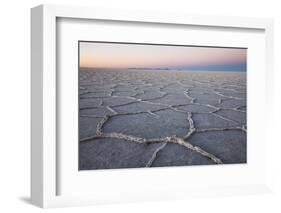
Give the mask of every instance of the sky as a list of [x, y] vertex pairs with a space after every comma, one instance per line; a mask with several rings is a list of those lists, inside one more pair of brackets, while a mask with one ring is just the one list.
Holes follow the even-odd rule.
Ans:
[[80, 67], [101, 68], [160, 68], [192, 70], [202, 70], [235, 71], [246, 71], [247, 57], [247, 49], [241, 48], [230, 48], [190, 46], [155, 45], [119, 43], [109, 43], [87, 42], [79, 42], [80, 54]]

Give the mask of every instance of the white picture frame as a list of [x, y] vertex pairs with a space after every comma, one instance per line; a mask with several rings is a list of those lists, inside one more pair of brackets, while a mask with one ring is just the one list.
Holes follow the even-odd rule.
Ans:
[[[266, 164], [257, 172], [264, 173], [265, 176], [252, 184], [247, 183], [235, 182], [231, 185], [227, 184], [223, 184], [209, 187], [205, 186], [201, 187], [199, 182], [193, 182], [193, 189], [187, 186], [182, 188], [170, 184], [165, 190], [161, 190], [153, 189], [153, 192], [145, 191], [139, 194], [133, 192], [128, 190], [109, 193], [105, 188], [104, 194], [88, 195], [89, 194], [70, 195], [58, 194], [59, 175], [61, 168], [58, 164], [59, 155], [57, 141], [58, 137], [57, 126], [57, 90], [59, 82], [57, 79], [57, 27], [57, 20], [60, 18], [68, 19], [91, 20], [106, 20], [123, 22], [150, 23], [162, 25], [214, 27], [232, 29], [247, 29], [262, 30], [264, 33], [264, 62], [265, 67], [261, 74], [266, 76], [263, 80], [266, 85], [262, 90], [267, 97], [268, 108], [272, 107], [271, 93], [272, 89], [273, 69], [273, 21], [270, 19], [244, 18], [238, 17], [222, 17], [197, 15], [156, 13], [141, 11], [127, 11], [66, 6], [42, 5], [31, 9], [31, 56], [32, 60], [31, 65], [31, 80], [32, 84], [31, 93], [32, 100], [31, 107], [31, 132], [31, 199], [32, 203], [43, 208], [52, 207], [87, 205], [102, 203], [108, 203], [149, 200], [159, 200], [183, 198], [198, 196], [244, 194], [260, 193], [269, 192], [271, 176], [270, 169], [270, 161], [265, 161], [268, 157], [269, 153], [259, 156]], [[269, 130], [262, 133], [264, 137], [264, 147], [267, 147], [270, 142], [268, 138]], [[269, 114], [266, 114], [265, 129], [270, 130], [270, 119]], [[157, 175], [160, 170], [146, 171], [146, 175], [153, 174]], [[131, 175], [137, 174], [137, 170], [130, 170]], [[181, 171], [173, 170], [173, 172], [180, 174], [184, 167]], [[122, 171], [123, 176], [129, 171]], [[229, 166], [228, 170], [233, 169]], [[212, 170], [212, 166], [208, 170]], [[123, 193], [121, 197], [119, 193]], [[170, 177], [175, 178], [175, 175]]]

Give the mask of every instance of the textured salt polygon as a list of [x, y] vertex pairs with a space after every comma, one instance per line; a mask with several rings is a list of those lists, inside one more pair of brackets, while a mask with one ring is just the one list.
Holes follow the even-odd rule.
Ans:
[[176, 144], [167, 144], [165, 148], [158, 153], [157, 157], [151, 166], [152, 167], [175, 166], [196, 165], [207, 165], [214, 164], [214, 162], [199, 154], [188, 149], [183, 149], [180, 145]]
[[126, 97], [107, 97], [109, 98], [104, 98], [102, 99], [104, 107], [105, 106], [115, 106], [131, 103], [135, 101]]
[[182, 94], [182, 90], [183, 91], [187, 88], [189, 87], [182, 87], [181, 85], [177, 84], [172, 84], [170, 85], [169, 85], [163, 88], [162, 91], [163, 91], [169, 94]]
[[139, 70], [102, 70], [80, 69], [80, 99], [79, 104], [80, 112], [79, 135], [80, 139], [79, 152], [79, 169], [99, 169], [130, 168], [166, 166], [201, 165], [220, 163], [246, 163], [246, 73], [222, 72], [206, 72]]
[[104, 132], [107, 133], [114, 132], [127, 134], [148, 139], [155, 138], [160, 138], [175, 135], [180, 137], [184, 137], [187, 132], [189, 125], [186, 117], [181, 113], [177, 112], [173, 112], [173, 111], [169, 109], [167, 110], [159, 111], [152, 115], [148, 113], [142, 113], [131, 115], [125, 115], [115, 116], [111, 118], [104, 126]]
[[184, 94], [169, 94], [161, 98], [155, 100], [151, 100], [152, 103], [157, 103], [169, 105], [178, 105], [187, 104], [191, 103], [189, 99], [188, 100]]
[[108, 97], [110, 96], [110, 92], [100, 91], [102, 92], [90, 92], [86, 94], [80, 95], [80, 99], [87, 98], [99, 98]]
[[135, 97], [143, 100], [147, 100], [160, 98], [166, 95], [165, 93], [159, 91], [147, 90], [145, 92], [137, 95]]
[[126, 97], [131, 96], [135, 96], [139, 93], [132, 91], [115, 91], [111, 94], [117, 96], [122, 96]]
[[98, 122], [100, 122], [102, 118], [98, 118], [84, 117], [80, 117], [79, 120], [79, 138], [81, 139], [94, 135], [96, 133], [96, 129]]
[[220, 104], [217, 105], [217, 107], [224, 108], [235, 108], [239, 107], [246, 106], [246, 100], [240, 100], [232, 99], [229, 99], [225, 100]]
[[166, 107], [167, 106], [153, 104], [149, 103], [142, 103], [138, 102], [136, 103], [131, 103], [126, 105], [114, 107], [111, 107], [115, 110], [120, 113], [130, 113], [139, 112], [152, 111], [156, 110], [165, 109]]
[[113, 114], [110, 110], [105, 107], [101, 107], [103, 106], [95, 108], [90, 109], [86, 109], [80, 110], [80, 115], [87, 115], [91, 116], [92, 114], [92, 116], [103, 117], [107, 115], [111, 115]]
[[193, 115], [193, 119], [195, 123], [195, 127], [199, 129], [214, 128], [220, 128], [233, 127], [237, 126], [237, 123], [233, 121], [229, 120], [226, 120], [220, 117], [218, 117], [214, 114], [208, 113], [204, 113], [206, 114], [195, 114]]
[[217, 114], [229, 119], [230, 119], [237, 122], [241, 124], [246, 124], [246, 117], [244, 112], [236, 110], [229, 110], [225, 109], [227, 110], [221, 110], [217, 112]]
[[79, 170], [100, 169], [128, 168], [134, 168], [145, 167], [151, 156], [159, 144], [141, 144], [129, 142], [124, 140], [114, 139], [95, 139], [97, 140], [92, 140], [85, 143], [81, 143], [79, 150]]
[[103, 100], [99, 99], [80, 99], [79, 102], [79, 107], [80, 109], [87, 108], [97, 107], [101, 105], [101, 101]]
[[221, 159], [224, 163], [228, 164], [233, 163], [246, 163], [246, 136], [245, 132], [240, 131], [236, 130], [229, 130], [227, 131], [219, 131], [199, 133], [193, 135], [188, 141], [193, 144], [202, 148], [210, 152]]
[[230, 90], [220, 89], [216, 89], [216, 91], [219, 91], [217, 92], [224, 94], [222, 95], [231, 96], [237, 98], [246, 98], [246, 93], [244, 88], [242, 92], [242, 90], [235, 89], [237, 90]]
[[121, 92], [122, 91], [131, 91], [135, 89], [135, 86], [133, 85], [119, 85], [115, 87], [114, 86], [115, 91]]
[[176, 107], [177, 109], [182, 110], [186, 112], [197, 113], [205, 113], [214, 111], [214, 108], [208, 107], [208, 106], [193, 104], [187, 104], [189, 105], [180, 106]]

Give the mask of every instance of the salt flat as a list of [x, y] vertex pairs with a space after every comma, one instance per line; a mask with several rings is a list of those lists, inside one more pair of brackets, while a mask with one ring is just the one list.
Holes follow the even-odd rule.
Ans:
[[79, 166], [80, 170], [169, 166], [196, 165], [246, 163], [246, 134], [247, 130], [246, 119], [246, 72], [181, 71], [171, 70], [108, 70], [80, 69], [79, 74], [79, 118]]

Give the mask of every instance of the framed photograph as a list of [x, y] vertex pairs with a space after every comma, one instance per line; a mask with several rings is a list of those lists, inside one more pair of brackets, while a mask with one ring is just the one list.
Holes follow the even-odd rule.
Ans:
[[118, 43], [87, 41], [79, 41], [78, 45], [79, 53], [79, 170], [130, 168], [221, 164], [231, 164], [246, 163], [247, 132], [246, 113], [247, 104], [246, 97], [246, 83], [247, 49], [238, 47], [221, 47], [191, 46], [167, 44]]
[[147, 200], [163, 200], [203, 196], [263, 193], [270, 192], [270, 180], [271, 176], [268, 155], [270, 128], [271, 123], [268, 111], [272, 106], [271, 95], [272, 88], [273, 22], [269, 19], [205, 16], [199, 16], [183, 14], [166, 14], [138, 11], [105, 10], [90, 8], [43, 5], [31, 9], [32, 73], [32, 130], [31, 195], [32, 203], [41, 207], [87, 205], [103, 203], [136, 202]]

